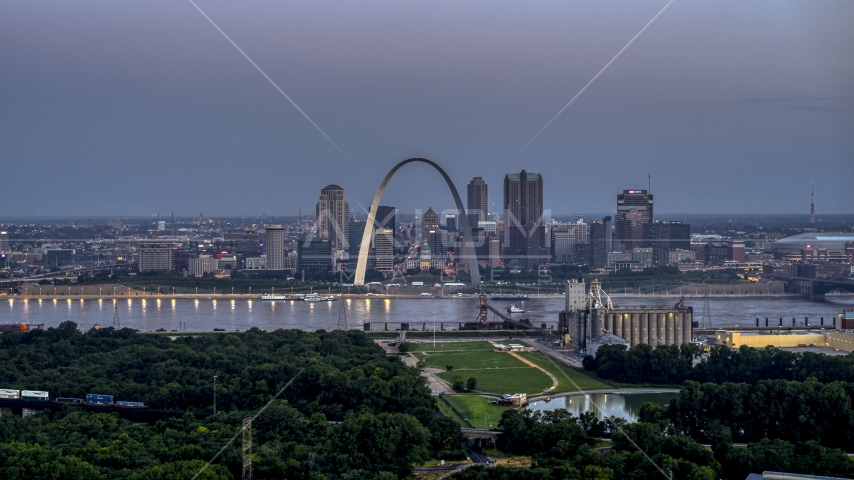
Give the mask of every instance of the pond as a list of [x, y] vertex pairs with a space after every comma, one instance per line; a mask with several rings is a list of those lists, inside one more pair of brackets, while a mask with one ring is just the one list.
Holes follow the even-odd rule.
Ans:
[[566, 409], [576, 417], [585, 412], [592, 411], [600, 419], [611, 416], [622, 418], [630, 422], [635, 422], [644, 403], [649, 402], [663, 407], [678, 396], [678, 391], [673, 391], [658, 391], [652, 392], [648, 391], [611, 393], [600, 393], [585, 395], [574, 395], [553, 397], [549, 400], [539, 400], [529, 403], [527, 408], [533, 411], [548, 411], [562, 408]]

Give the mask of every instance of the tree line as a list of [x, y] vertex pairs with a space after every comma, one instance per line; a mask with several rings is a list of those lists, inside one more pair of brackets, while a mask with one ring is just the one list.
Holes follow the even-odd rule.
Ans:
[[596, 357], [588, 356], [583, 359], [584, 368], [604, 379], [627, 383], [680, 384], [688, 380], [704, 383], [711, 382], [755, 383], [761, 380], [780, 380], [803, 381], [812, 378], [824, 383], [835, 381], [854, 382], [854, 354], [834, 356], [810, 352], [795, 353], [772, 347], [757, 349], [745, 345], [736, 350], [723, 346], [712, 347], [707, 358], [697, 361], [701, 354], [700, 348], [695, 345], [668, 346], [660, 345], [654, 348], [644, 343], [628, 350], [625, 345], [605, 345], [597, 350]]
[[[180, 337], [175, 339], [109, 328], [81, 333], [73, 322], [65, 322], [57, 328], [0, 334], [0, 388], [46, 390], [51, 396], [82, 397], [87, 393], [112, 394], [119, 400], [138, 400], [152, 407], [185, 409], [189, 414], [143, 427], [121, 419], [115, 414], [89, 413], [68, 406], [57, 412], [44, 411], [24, 419], [10, 415], [0, 416], [0, 478], [191, 478], [240, 428], [242, 419], [253, 415], [299, 372], [293, 384], [253, 422], [255, 478], [368, 479], [404, 478], [410, 474], [414, 465], [432, 458], [454, 459], [465, 458], [459, 424], [440, 415], [436, 404], [418, 370], [388, 356], [362, 332], [277, 330]], [[219, 479], [240, 477], [241, 456], [239, 439], [201, 478]], [[192, 412], [212, 410], [214, 374], [217, 378], [217, 415], [199, 420]]]
[[[590, 413], [577, 417], [563, 409], [550, 412], [508, 411], [503, 414], [498, 428], [503, 432], [496, 440], [498, 447], [507, 453], [532, 456], [532, 467], [528, 469], [497, 467], [493, 468], [473, 467], [452, 476], [454, 480], [605, 480], [628, 479], [639, 480], [669, 478], [684, 480], [743, 480], [749, 473], [760, 473], [766, 470], [848, 477], [854, 475], [854, 464], [843, 450], [825, 447], [814, 441], [789, 442], [781, 439], [765, 439], [743, 446], [733, 446], [724, 429], [719, 429], [711, 450], [690, 436], [679, 433], [658, 407], [646, 403], [638, 423], [628, 424], [610, 419], [591, 421]], [[612, 440], [609, 444], [596, 439], [603, 430]]]

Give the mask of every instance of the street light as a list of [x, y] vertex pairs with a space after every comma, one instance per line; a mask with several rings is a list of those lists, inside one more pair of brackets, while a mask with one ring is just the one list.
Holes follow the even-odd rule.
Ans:
[[213, 387], [213, 412], [215, 416], [216, 414], [216, 381], [217, 377], [215, 374], [213, 377], [214, 384]]

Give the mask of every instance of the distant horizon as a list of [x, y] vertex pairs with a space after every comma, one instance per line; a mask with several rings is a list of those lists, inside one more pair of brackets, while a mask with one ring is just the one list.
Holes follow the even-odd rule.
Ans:
[[[149, 219], [153, 220], [158, 219], [155, 214], [149, 214], [141, 215], [46, 215], [24, 216], [0, 216], [0, 223], [8, 223], [23, 220], [74, 220]], [[714, 217], [781, 217], [792, 216], [809, 217], [810, 213], [777, 213], [771, 214], [759, 213], [680, 213], [656, 212], [655, 218], [667, 216]], [[300, 218], [299, 214], [274, 215], [266, 214], [221, 214], [210, 215], [204, 214], [203, 219], [261, 219], [262, 215], [270, 219]], [[599, 212], [597, 213], [553, 213], [552, 217], [599, 217], [607, 215], [614, 216], [615, 212]], [[850, 217], [854, 221], [854, 213], [815, 213], [816, 220], [820, 220], [824, 217]], [[181, 220], [199, 219], [198, 215], [175, 214], [175, 220]], [[162, 214], [159, 220], [170, 221], [171, 214]], [[313, 210], [303, 214], [303, 218], [314, 215]], [[414, 215], [405, 212], [401, 215]]]

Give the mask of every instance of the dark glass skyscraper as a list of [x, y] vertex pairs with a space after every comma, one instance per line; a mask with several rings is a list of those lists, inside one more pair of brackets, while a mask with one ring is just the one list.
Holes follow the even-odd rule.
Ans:
[[489, 210], [488, 197], [488, 185], [483, 181], [482, 177], [473, 177], [467, 187], [467, 217], [471, 228], [478, 228], [478, 222], [487, 220]]
[[607, 265], [607, 259], [608, 253], [611, 249], [611, 216], [606, 216], [600, 221], [593, 221], [590, 226], [590, 258], [589, 265], [594, 268], [605, 268]]
[[518, 174], [506, 174], [504, 181], [504, 192], [505, 254], [525, 259], [524, 264], [531, 268], [534, 264], [542, 264], [548, 260], [549, 252], [545, 250], [545, 230], [543, 222], [543, 180], [541, 175], [537, 173], [527, 173], [524, 169]]
[[386, 206], [379, 205], [377, 211], [375, 221], [375, 229], [389, 229], [396, 233], [396, 207]]
[[684, 224], [680, 221], [672, 221], [668, 223], [662, 222], [654, 222], [651, 226], [651, 238], [650, 240], [653, 251], [653, 263], [657, 265], [665, 265], [669, 264], [669, 254], [671, 250], [690, 250], [690, 224]]
[[650, 247], [650, 231], [653, 220], [653, 195], [646, 190], [623, 190], [622, 194], [617, 194], [617, 212], [615, 220], [615, 240], [623, 251], [637, 247]]

